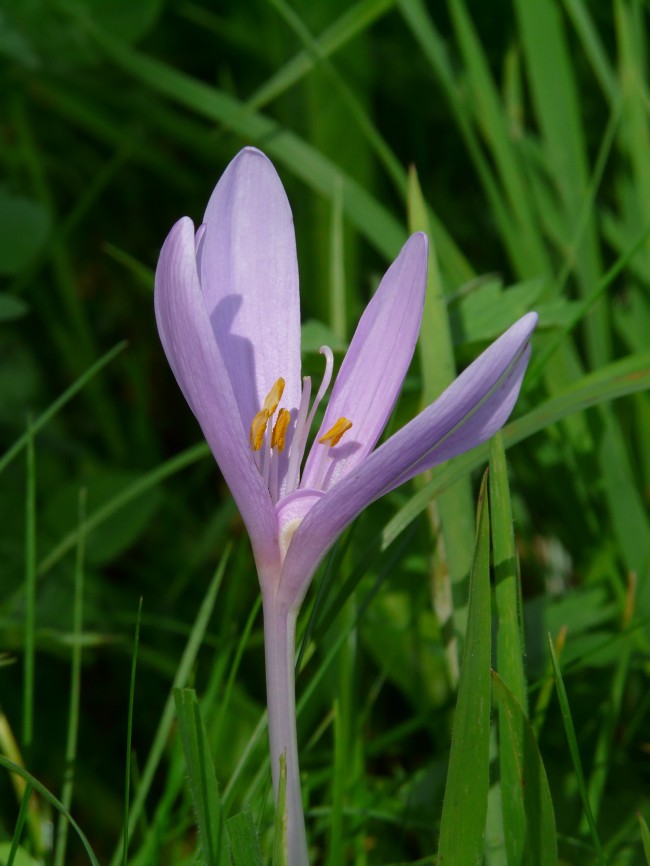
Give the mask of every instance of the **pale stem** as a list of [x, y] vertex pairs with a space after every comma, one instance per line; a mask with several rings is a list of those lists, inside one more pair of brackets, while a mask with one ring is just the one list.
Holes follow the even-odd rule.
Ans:
[[272, 592], [268, 594], [263, 603], [269, 738], [274, 792], [277, 805], [280, 769], [280, 757], [284, 752], [286, 759], [287, 849], [287, 863], [291, 866], [309, 866], [300, 783], [298, 758], [295, 701], [295, 630], [297, 611], [288, 609], [277, 604]]

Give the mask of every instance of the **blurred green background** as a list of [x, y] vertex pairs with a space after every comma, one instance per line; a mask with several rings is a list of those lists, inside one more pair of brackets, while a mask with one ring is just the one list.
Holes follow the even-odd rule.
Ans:
[[[157, 337], [152, 308], [153, 274], [160, 246], [173, 222], [185, 213], [199, 223], [210, 192], [228, 162], [244, 144], [257, 144], [275, 161], [293, 206], [299, 253], [306, 370], [321, 375], [317, 347], [325, 340], [340, 354], [379, 278], [407, 235], [408, 167], [417, 169], [436, 255], [432, 275], [445, 300], [426, 314], [420, 355], [409, 374], [393, 427], [402, 424], [449, 381], [452, 345], [458, 369], [529, 308], [540, 311], [540, 326], [516, 421], [507, 433], [515, 528], [520, 559], [530, 704], [555, 804], [562, 863], [602, 862], [581, 806], [579, 777], [550, 686], [547, 637], [567, 629], [562, 662], [600, 842], [610, 865], [644, 862], [636, 813], [648, 814], [648, 618], [650, 614], [650, 259], [650, 90], [648, 86], [647, 4], [636, 0], [518, 0], [425, 2], [421, 0], [191, 2], [171, 0], [1, 0], [0, 5], [0, 490], [0, 752], [13, 759], [11, 729], [27, 768], [59, 798], [73, 756], [72, 812], [105, 863], [121, 841], [132, 638], [143, 598], [133, 729], [133, 798], [142, 793], [131, 848], [133, 863], [193, 863], [194, 821], [180, 748], [164, 709], [172, 683], [195, 686], [201, 698], [228, 815], [250, 804], [266, 851], [272, 826], [270, 780], [262, 715], [265, 695], [257, 582], [243, 526], [167, 366]], [[314, 863], [412, 863], [436, 851], [458, 665], [440, 622], [440, 582], [451, 578], [460, 631], [474, 531], [473, 504], [485, 452], [373, 505], [337, 547], [318, 600], [313, 589], [300, 621], [311, 630], [298, 696], [314, 683], [298, 720]], [[11, 840], [19, 806], [8, 772], [0, 770], [0, 845]], [[34, 829], [25, 846], [48, 863], [88, 862], [74, 833], [66, 851], [48, 852]], [[70, 711], [71, 653], [81, 650], [80, 709]], [[506, 863], [498, 824], [488, 824], [487, 863]], [[215, 605], [205, 595], [226, 550], [229, 556]], [[83, 629], [72, 618], [83, 572]], [[190, 634], [199, 643], [178, 671]], [[426, 504], [444, 488], [435, 513]]]

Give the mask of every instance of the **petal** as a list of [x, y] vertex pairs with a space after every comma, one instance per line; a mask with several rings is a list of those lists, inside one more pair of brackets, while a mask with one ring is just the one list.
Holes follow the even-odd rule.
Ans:
[[301, 390], [300, 369], [300, 314], [297, 260], [292, 213], [282, 184], [272, 164], [264, 154], [254, 148], [245, 148], [233, 159], [216, 186], [206, 209], [200, 259], [200, 279], [212, 327], [240, 409], [244, 429], [248, 430], [250, 424], [276, 380], [281, 377], [285, 379], [285, 391], [282, 405], [290, 410], [298, 408]]
[[197, 419], [244, 519], [257, 557], [261, 565], [274, 563], [278, 561], [277, 525], [273, 506], [267, 489], [253, 458], [224, 363], [216, 345], [200, 287], [196, 266], [194, 228], [190, 218], [182, 218], [171, 230], [162, 248], [156, 271], [154, 304], [159, 333], [167, 358], [184, 395]]
[[339, 534], [367, 505], [390, 490], [428, 468], [451, 458], [487, 440], [505, 423], [517, 399], [530, 354], [530, 338], [537, 322], [537, 314], [531, 313], [519, 320], [467, 368], [437, 400], [374, 452], [360, 465], [329, 491], [308, 513], [294, 534], [285, 559], [278, 592], [286, 604], [300, 604], [312, 575], [321, 559]]
[[[419, 233], [411, 236], [387, 272], [361, 318], [335, 383], [322, 425], [308, 458], [303, 475], [303, 486], [328, 489], [365, 459], [376, 444], [393, 409], [413, 355], [421, 322], [426, 285], [428, 242], [425, 234]], [[350, 419], [353, 426], [339, 445], [333, 447], [317, 442], [340, 418]]]

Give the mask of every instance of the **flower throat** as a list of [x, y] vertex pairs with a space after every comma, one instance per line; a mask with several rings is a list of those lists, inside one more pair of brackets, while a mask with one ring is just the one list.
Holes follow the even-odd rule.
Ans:
[[[278, 408], [285, 388], [285, 381], [282, 377], [278, 378], [268, 393], [261, 408], [255, 415], [250, 425], [249, 442], [258, 466], [274, 502], [280, 498], [279, 489], [280, 484], [279, 473], [280, 455], [285, 449], [288, 434], [292, 434], [289, 444], [285, 496], [300, 487], [300, 471], [309, 433], [317, 410], [330, 384], [333, 370], [333, 353], [329, 347], [323, 346], [319, 352], [325, 356], [326, 364], [322, 381], [310, 411], [309, 404], [311, 396], [311, 377], [303, 377], [303, 385], [300, 402], [293, 426], [290, 410]], [[318, 444], [334, 448], [347, 431], [353, 426], [350, 420], [340, 417], [330, 429], [317, 440]], [[320, 488], [325, 474], [327, 448], [322, 448], [314, 487]]]

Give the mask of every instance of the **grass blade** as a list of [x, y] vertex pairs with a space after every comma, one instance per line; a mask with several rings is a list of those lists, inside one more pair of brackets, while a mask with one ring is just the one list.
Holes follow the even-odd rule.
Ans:
[[[115, 359], [129, 345], [125, 340], [116, 345], [91, 366], [68, 388], [37, 418], [32, 423], [32, 436], [39, 432], [53, 417], [103, 369]], [[0, 458], [0, 474], [9, 463], [27, 446], [28, 438], [28, 433], [24, 433]]]
[[[173, 687], [181, 688], [185, 686], [188, 677], [193, 667], [210, 619], [224, 575], [230, 552], [229, 547], [223, 555], [208, 589], [187, 642], [174, 679]], [[165, 704], [152, 746], [142, 773], [139, 786], [130, 809], [128, 824], [128, 832], [130, 837], [141, 814], [155, 774], [163, 755], [174, 722], [174, 707], [173, 698], [170, 694]], [[118, 866], [122, 853], [122, 845], [118, 845], [111, 860], [111, 866]]]
[[575, 773], [578, 788], [582, 802], [584, 811], [590, 830], [598, 862], [602, 866], [607, 866], [604, 852], [600, 840], [589, 800], [587, 788], [581, 761], [576, 733], [574, 727], [567, 695], [552, 639], [549, 633], [548, 640], [556, 688], [567, 739]]
[[226, 821], [226, 827], [229, 839], [233, 866], [263, 866], [263, 861], [259, 845], [256, 828], [250, 810], [246, 810], [232, 817]]
[[527, 697], [525, 673], [523, 664], [524, 652], [522, 633], [520, 588], [518, 579], [511, 503], [502, 433], [498, 433], [491, 441], [490, 460], [490, 511], [493, 551], [493, 564], [495, 579], [495, 598], [498, 621], [497, 644], [497, 671], [527, 717]]
[[[451, 683], [458, 683], [458, 657], [457, 638], [464, 640], [467, 612], [465, 593], [471, 558], [467, 540], [474, 537], [475, 525], [470, 477], [460, 479], [430, 504], [429, 515], [436, 544], [432, 565], [435, 609], [446, 636], [446, 652]], [[427, 289], [418, 346], [423, 383], [422, 400], [424, 406], [432, 403], [457, 375], [448, 310], [434, 243], [430, 240]], [[423, 231], [431, 238], [427, 209], [415, 169], [409, 174], [408, 207], [410, 232]], [[435, 468], [424, 477], [434, 479], [440, 470]]]
[[126, 866], [128, 859], [129, 835], [129, 810], [131, 779], [131, 759], [132, 737], [136, 671], [142, 610], [142, 598], [139, 599], [134, 638], [131, 671], [127, 725], [125, 776], [123, 847], [122, 866]]
[[642, 815], [638, 813], [637, 817], [639, 822], [643, 847], [646, 863], [650, 866], [650, 831], [646, 822]]
[[[75, 776], [74, 769], [77, 751], [77, 742], [79, 725], [83, 616], [84, 567], [85, 537], [83, 530], [85, 520], [86, 500], [85, 490], [81, 490], [79, 497], [79, 526], [80, 530], [76, 561], [74, 587], [73, 628], [74, 643], [72, 649], [70, 697], [69, 705], [64, 778], [61, 795], [61, 802], [68, 811], [71, 806]], [[56, 844], [54, 858], [54, 866], [64, 866], [68, 832], [68, 824], [61, 813], [58, 823]]]
[[482, 859], [489, 781], [490, 697], [490, 664], [491, 646], [489, 565], [490, 559], [490, 531], [488, 505], [487, 477], [484, 476], [480, 494], [477, 515], [477, 535], [471, 572], [467, 635], [453, 728], [449, 768], [443, 803], [438, 856], [439, 862], [457, 866], [475, 866]]
[[6, 860], [5, 866], [13, 866], [14, 862], [19, 850], [22, 833], [29, 809], [29, 803], [32, 791], [32, 785], [28, 782], [25, 787], [22, 798], [9, 853]]
[[226, 827], [213, 760], [210, 751], [210, 745], [200, 711], [196, 693], [190, 689], [174, 689], [173, 693], [179, 730], [189, 776], [189, 782], [198, 824], [200, 845], [205, 866], [229, 866], [230, 860], [226, 838]]
[[500, 752], [504, 752], [501, 767], [510, 767], [513, 772], [501, 780], [503, 807], [503, 816], [509, 864], [520, 866], [555, 866], [557, 862], [557, 843], [554, 810], [545, 770], [533, 731], [521, 705], [496, 672], [492, 673], [493, 693], [499, 709]]
[[22, 742], [23, 750], [29, 750], [33, 736], [35, 645], [36, 571], [36, 473], [33, 426], [30, 418], [27, 429], [26, 460], [25, 562], [25, 588], [24, 657]]
[[99, 862], [87, 838], [68, 810], [67, 811], [63, 805], [49, 790], [30, 773], [19, 765], [0, 755], [0, 766], [23, 779], [27, 783], [47, 801], [52, 806], [64, 816], [77, 834], [87, 854], [92, 866], [100, 866]]

